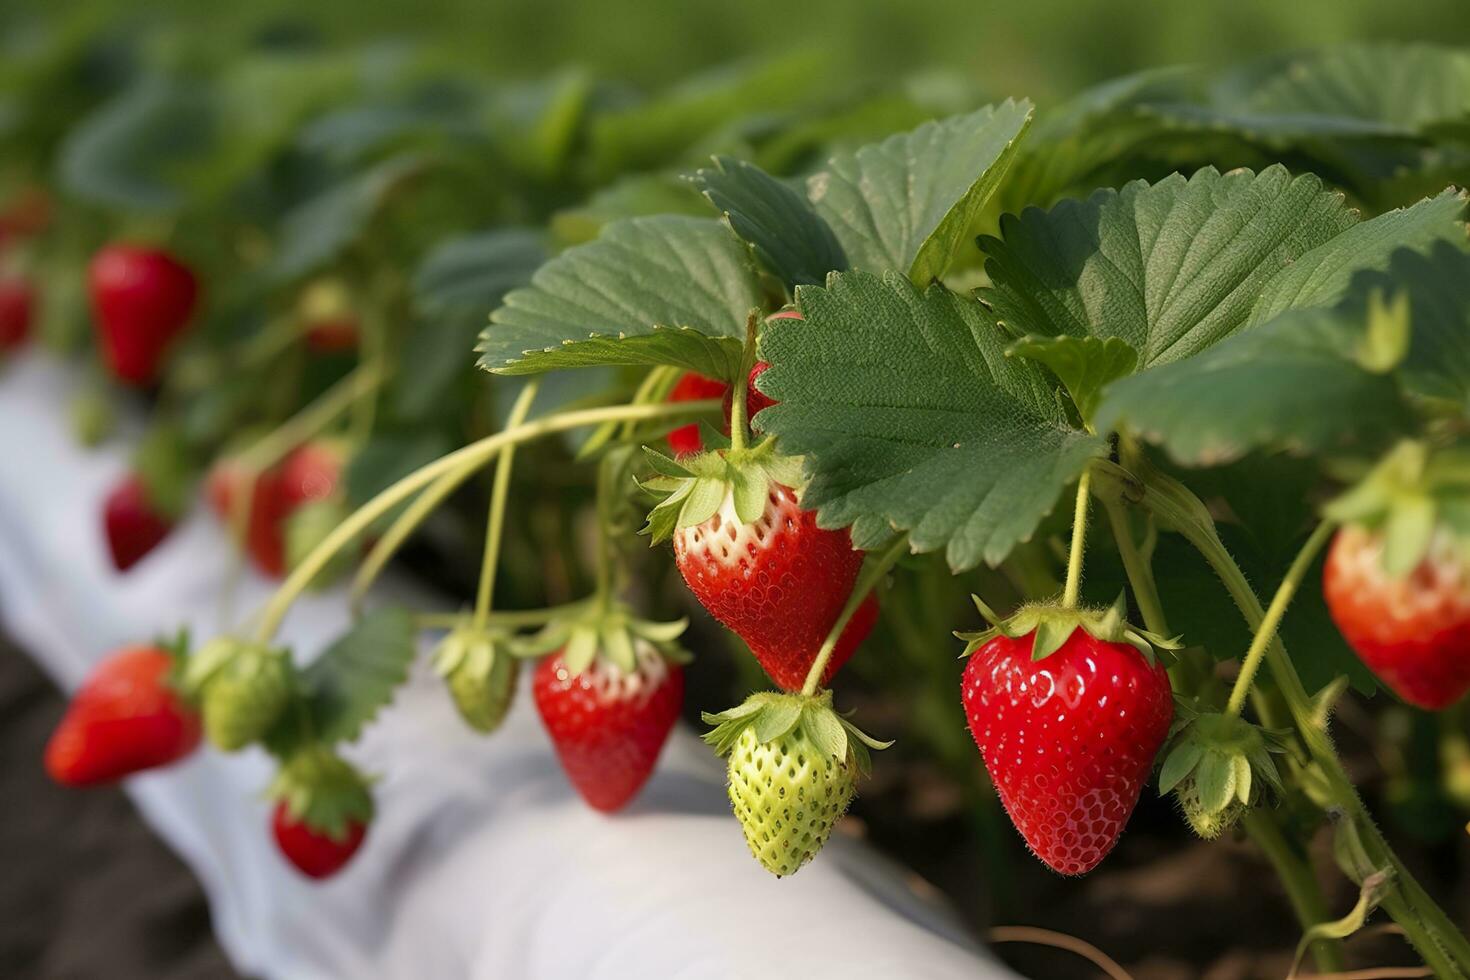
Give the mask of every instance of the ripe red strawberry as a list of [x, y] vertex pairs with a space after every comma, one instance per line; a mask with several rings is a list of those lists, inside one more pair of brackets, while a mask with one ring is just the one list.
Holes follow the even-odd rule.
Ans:
[[168, 681], [174, 660], [168, 652], [155, 646], [126, 647], [100, 662], [75, 695], [45, 749], [45, 765], [52, 779], [67, 786], [85, 786], [111, 782], [146, 769], [168, 765], [190, 754], [200, 741], [200, 722], [197, 713], [180, 698]]
[[28, 339], [34, 314], [34, 292], [28, 279], [17, 276], [0, 277], [0, 354], [16, 349]]
[[998, 634], [974, 651], [964, 671], [962, 695], [970, 729], [1010, 819], [1035, 854], [1054, 871], [1079, 876], [1093, 869], [1114, 847], [1144, 787], [1173, 719], [1173, 701], [1167, 674], [1161, 663], [1150, 664], [1130, 643], [1101, 641], [1079, 626], [1055, 652], [1033, 662], [1033, 633], [1013, 638]]
[[110, 492], [104, 501], [103, 520], [106, 539], [114, 565], [118, 571], [126, 571], [156, 547], [172, 530], [172, 521], [158, 509], [150, 499], [143, 483], [136, 475], [129, 475]]
[[116, 243], [97, 252], [88, 271], [91, 300], [105, 362], [118, 380], [135, 385], [146, 385], [155, 379], [162, 359], [171, 342], [187, 327], [197, 299], [198, 287], [192, 271], [166, 252]]
[[[850, 596], [865, 555], [853, 549], [848, 531], [818, 529], [814, 512], [801, 509], [794, 490], [773, 480], [768, 486], [765, 510], [758, 520], [742, 523], [729, 496], [713, 516], [699, 524], [673, 531], [676, 564], [693, 594], [717, 620], [741, 636], [773, 681], [785, 690], [799, 690], [825, 638]], [[846, 627], [825, 670], [824, 684], [836, 673], [866, 636], [877, 616], [876, 602], [870, 597]]]
[[359, 820], [348, 820], [341, 836], [336, 838], [326, 831], [313, 829], [306, 821], [292, 818], [287, 801], [281, 800], [273, 811], [272, 826], [273, 835], [281, 852], [297, 869], [310, 878], [321, 879], [332, 876], [348, 863], [360, 847], [366, 835], [367, 825]]
[[1442, 710], [1460, 699], [1470, 687], [1470, 571], [1448, 532], [1437, 531], [1422, 559], [1406, 576], [1391, 578], [1384, 569], [1382, 536], [1353, 524], [1337, 532], [1324, 567], [1323, 593], [1331, 616], [1345, 639], [1376, 676], [1407, 702], [1429, 710]]
[[[728, 384], [689, 371], [682, 376], [668, 395], [667, 402], [674, 403], [715, 398], [727, 394]], [[672, 430], [667, 437], [670, 446], [676, 456], [700, 452], [703, 447], [700, 426], [695, 422]]]
[[[284, 512], [279, 469], [271, 469], [257, 475], [250, 490], [249, 512], [246, 518], [244, 548], [263, 574], [279, 577], [285, 573]], [[243, 493], [246, 476], [237, 460], [226, 458], [216, 462], [207, 479], [206, 493], [212, 508], [225, 526], [231, 528], [238, 494]]]
[[682, 705], [684, 686], [682, 667], [665, 659], [651, 644], [638, 644], [635, 670], [626, 673], [606, 657], [600, 657], [584, 670], [574, 675], [563, 660], [563, 650], [543, 658], [534, 673], [533, 698], [568, 778], [589, 805], [603, 812], [614, 812], [628, 803], [649, 778]]

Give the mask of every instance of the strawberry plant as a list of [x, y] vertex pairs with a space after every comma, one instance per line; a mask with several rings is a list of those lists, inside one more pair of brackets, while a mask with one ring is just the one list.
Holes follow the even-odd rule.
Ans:
[[[203, 735], [224, 752], [259, 746], [277, 761], [272, 832], [284, 856], [309, 878], [332, 876], [371, 843], [374, 781], [341, 754], [393, 697], [426, 639], [450, 709], [482, 735], [534, 706], [573, 793], [606, 814], [635, 806], [680, 715], [699, 712], [726, 767], [730, 807], [759, 866], [786, 878], [819, 856], [869, 774], [934, 760], [973, 806], [1060, 876], [1103, 873], [1142, 799], [1168, 795], [1198, 838], [1242, 834], [1279, 875], [1319, 969], [1344, 965], [1343, 939], [1381, 908], [1435, 975], [1470, 978], [1470, 941], [1390, 844], [1339, 750], [1333, 710], [1348, 698], [1444, 713], [1446, 758], [1465, 749], [1453, 712], [1470, 685], [1470, 472], [1464, 457], [1470, 385], [1470, 260], [1463, 181], [1465, 54], [1421, 47], [1360, 45], [1234, 69], [1200, 86], [1171, 71], [1128, 76], [1039, 113], [1026, 99], [939, 108], [895, 92], [875, 125], [862, 92], [819, 95], [812, 69], [796, 62], [748, 68], [643, 102], [581, 74], [491, 85], [404, 65], [368, 86], [356, 56], [247, 49], [212, 71], [154, 54], [118, 95], [91, 94], [55, 154], [61, 187], [46, 222], [20, 223], [37, 241], [39, 303], [0, 294], [0, 345], [55, 315], [47, 344], [94, 365], [92, 395], [106, 407], [136, 388], [150, 408], [131, 474], [106, 505], [107, 538], [120, 571], [160, 543], [202, 484], [231, 541], [277, 584], [267, 603], [226, 635], [147, 662], [146, 698], [81, 691], [47, 758], [59, 781], [91, 784], [179, 758]], [[290, 651], [277, 635], [297, 598], [345, 574], [355, 625], [322, 651]], [[414, 562], [464, 591], [463, 610], [374, 607], [369, 592], [389, 561]], [[750, 687], [733, 708], [684, 702], [724, 638]], [[1326, 836], [1360, 907], [1335, 922], [1307, 848]], [[170, 728], [141, 748], [91, 746], [86, 721], [109, 713]], [[240, 99], [267, 83], [279, 95], [239, 127]], [[83, 283], [91, 292], [95, 337], [73, 328]], [[163, 146], [147, 136], [169, 126], [198, 136]], [[869, 714], [876, 691], [899, 709]]]

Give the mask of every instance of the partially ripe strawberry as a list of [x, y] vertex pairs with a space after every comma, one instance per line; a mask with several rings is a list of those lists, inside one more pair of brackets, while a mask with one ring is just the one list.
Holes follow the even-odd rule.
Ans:
[[172, 530], [172, 521], [153, 504], [142, 481], [136, 475], [129, 475], [113, 488], [104, 501], [103, 520], [105, 535], [114, 566], [119, 571], [126, 571], [154, 549]]
[[1424, 556], [1408, 574], [1394, 579], [1384, 570], [1383, 536], [1356, 525], [1344, 526], [1336, 535], [1324, 566], [1323, 593], [1329, 612], [1344, 638], [1376, 676], [1405, 701], [1428, 710], [1441, 710], [1458, 701], [1470, 687], [1470, 570], [1449, 531], [1437, 530]]
[[287, 455], [280, 465], [279, 489], [284, 514], [289, 514], [303, 504], [328, 499], [338, 491], [345, 455], [337, 444], [324, 441], [314, 441], [302, 445]]
[[29, 336], [34, 314], [34, 291], [28, 279], [17, 276], [6, 276], [0, 279], [0, 354], [16, 349], [24, 343]]
[[297, 314], [304, 326], [307, 349], [314, 353], [327, 354], [347, 352], [357, 349], [359, 339], [359, 324], [353, 305], [351, 291], [341, 279], [323, 278], [313, 282], [304, 289], [297, 305]]
[[192, 753], [200, 741], [200, 721], [194, 710], [180, 697], [169, 681], [175, 660], [165, 649], [149, 646], [123, 648], [102, 661], [74, 695], [65, 714], [45, 748], [45, 766], [52, 779], [66, 786], [87, 786], [111, 782], [144, 770], [169, 765]]
[[589, 805], [603, 812], [614, 812], [627, 804], [648, 780], [682, 706], [684, 687], [682, 667], [666, 659], [650, 644], [639, 642], [636, 651], [636, 670], [623, 671], [610, 658], [600, 657], [578, 674], [569, 670], [561, 650], [542, 659], [533, 676], [533, 698], [568, 778]]
[[277, 802], [272, 818], [272, 832], [280, 851], [301, 873], [312, 879], [328, 878], [342, 869], [361, 847], [374, 814], [374, 806], [367, 779], [350, 764], [323, 745], [307, 745], [285, 760], [267, 794]]
[[114, 243], [98, 252], [89, 267], [89, 285], [94, 316], [105, 363], [116, 378], [127, 384], [147, 385], [156, 378], [162, 359], [174, 339], [187, 328], [198, 297], [198, 284], [191, 270], [164, 251]]
[[[728, 384], [691, 372], [682, 375], [665, 400], [670, 403], [711, 399], [725, 395], [728, 390]], [[667, 437], [670, 447], [676, 456], [701, 452], [703, 446], [699, 423], [692, 423], [672, 430]], [[725, 414], [728, 418], [728, 407]]]
[[315, 829], [304, 821], [293, 818], [286, 802], [282, 801], [275, 808], [272, 819], [273, 835], [282, 854], [303, 874], [312, 879], [323, 879], [334, 875], [346, 865], [359, 849], [366, 835], [367, 824], [356, 820], [349, 820], [339, 836]]
[[[677, 567], [689, 587], [707, 611], [745, 641], [773, 681], [786, 690], [799, 690], [822, 644], [850, 596], [865, 556], [852, 548], [849, 531], [819, 529], [814, 511], [802, 510], [794, 490], [773, 480], [768, 486], [765, 508], [758, 520], [742, 523], [729, 496], [714, 515], [698, 525], [676, 529], [673, 536]], [[827, 665], [822, 683], [826, 684], [866, 636], [876, 617], [876, 602], [869, 598], [850, 622]]]
[[1017, 637], [997, 635], [974, 651], [964, 671], [962, 695], [970, 729], [1010, 819], [1037, 857], [1061, 875], [1082, 875], [1093, 869], [1113, 848], [1135, 806], [1171, 725], [1174, 708], [1167, 674], [1161, 662], [1151, 664], [1130, 643], [1101, 641], [1079, 626], [1053, 653], [1033, 662], [1033, 633]]

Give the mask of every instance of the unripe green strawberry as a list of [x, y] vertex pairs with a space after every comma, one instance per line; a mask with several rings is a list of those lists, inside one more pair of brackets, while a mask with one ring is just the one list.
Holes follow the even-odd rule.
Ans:
[[1216, 713], [1199, 714], [1181, 705], [1183, 719], [1162, 755], [1164, 760], [1160, 772], [1160, 794], [1172, 791], [1189, 825], [1202, 839], [1214, 839], [1233, 827], [1246, 810], [1258, 803], [1264, 791], [1277, 796], [1281, 793], [1280, 777], [1270, 753], [1283, 751], [1279, 738], [1233, 715]]
[[200, 702], [206, 735], [212, 744], [224, 751], [235, 751], [264, 738], [280, 718], [290, 702], [294, 688], [292, 668], [287, 651], [256, 644], [248, 644], [226, 638], [213, 641], [202, 649], [186, 673], [186, 682]]
[[830, 691], [815, 695], [758, 693], [739, 707], [717, 715], [705, 715], [705, 721], [717, 726], [704, 737], [722, 754], [728, 751], [728, 794], [751, 851], [763, 867], [779, 877], [794, 874], [823, 847], [854, 796], [857, 774], [868, 769], [867, 747], [882, 748], [888, 745], [869, 738], [832, 711]]
[[461, 716], [470, 727], [487, 734], [497, 729], [504, 720], [514, 697], [519, 670], [519, 662], [491, 632], [464, 626], [451, 631], [441, 643], [434, 656], [435, 669], [444, 677], [452, 698]]

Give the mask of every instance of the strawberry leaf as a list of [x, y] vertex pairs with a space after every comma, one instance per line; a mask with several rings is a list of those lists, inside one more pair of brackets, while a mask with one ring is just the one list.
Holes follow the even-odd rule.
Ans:
[[824, 171], [808, 178], [807, 195], [816, 211], [834, 231], [852, 268], [875, 272], [900, 271], [922, 286], [941, 277], [967, 242], [970, 227], [1014, 161], [1020, 139], [1032, 119], [1031, 103], [1009, 101], [962, 116], [926, 123], [916, 129], [832, 158]]
[[897, 274], [851, 272], [832, 275], [826, 288], [801, 287], [796, 297], [804, 318], [770, 322], [761, 347], [773, 367], [762, 375], [762, 387], [780, 403], [762, 412], [763, 426], [779, 438], [780, 451], [805, 456], [812, 478], [803, 496], [804, 506], [819, 508], [819, 522], [826, 527], [852, 526], [855, 547], [870, 548], [896, 530], [907, 531], [917, 552], [944, 548], [953, 569], [1000, 562], [1017, 542], [1027, 539], [1088, 461], [1106, 451], [1104, 442], [1072, 426], [1046, 369], [1025, 360], [1003, 356], [1009, 341], [985, 307], [937, 285], [923, 292]]
[[1037, 361], [1048, 366], [1067, 389], [1084, 423], [1092, 420], [1102, 389], [1113, 381], [1132, 372], [1137, 361], [1137, 352], [1119, 338], [1075, 337], [1068, 336], [1046, 337], [1027, 336], [1007, 350], [1007, 356], [1018, 356]]
[[479, 339], [480, 367], [499, 374], [522, 374], [593, 365], [672, 365], [710, 377], [727, 378], [737, 375], [748, 313], [763, 302], [757, 274], [744, 247], [717, 220], [675, 216], [660, 216], [619, 221], [608, 226], [596, 241], [570, 249], [540, 268], [527, 287], [510, 292]]
[[692, 179], [710, 202], [719, 209], [735, 234], [748, 243], [761, 263], [790, 289], [802, 284], [821, 284], [829, 272], [847, 269], [847, 259], [830, 226], [811, 207], [801, 193], [752, 164], [725, 157], [715, 157], [715, 168], [699, 170]]
[[315, 735], [324, 742], [355, 741], [363, 727], [392, 699], [395, 689], [407, 679], [408, 666], [417, 652], [412, 618], [404, 609], [385, 607], [368, 614], [301, 672]]

